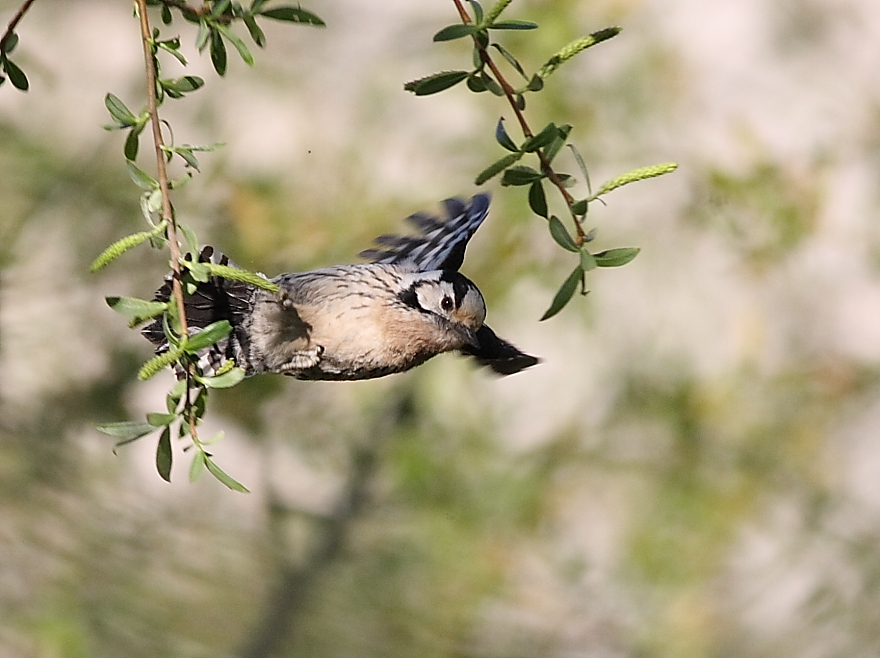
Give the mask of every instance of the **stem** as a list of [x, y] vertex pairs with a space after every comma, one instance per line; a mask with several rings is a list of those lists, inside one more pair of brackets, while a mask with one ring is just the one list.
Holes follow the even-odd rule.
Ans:
[[[489, 68], [501, 87], [520, 125], [525, 138], [531, 138], [534, 134], [525, 117], [517, 105], [515, 90], [507, 81], [491, 57], [487, 49], [479, 41], [475, 34], [472, 38], [479, 53], [480, 59]], [[568, 191], [544, 154], [543, 149], [538, 149], [536, 153], [541, 163], [541, 168], [553, 185], [557, 187], [563, 197], [570, 212], [577, 232], [576, 243], [580, 246], [586, 242], [586, 235], [577, 216], [571, 209], [575, 200]], [[463, 23], [468, 24], [473, 21], [460, 0], [453, 0]]]
[[188, 336], [188, 329], [181, 277], [181, 255], [177, 239], [177, 227], [170, 201], [170, 188], [167, 175], [165, 155], [163, 148], [164, 144], [157, 107], [156, 82], [157, 76], [151, 40], [151, 33], [147, 13], [146, 0], [136, 0], [140, 20], [141, 34], [144, 51], [147, 86], [148, 113], [150, 118], [157, 164], [157, 177], [162, 195], [162, 216], [167, 225], [167, 236], [171, 253], [172, 283], [172, 293], [178, 307], [181, 335]]
[[26, 0], [21, 6], [9, 23], [5, 32], [0, 40], [0, 52], [4, 52], [6, 42], [14, 32], [16, 27], [35, 0]]

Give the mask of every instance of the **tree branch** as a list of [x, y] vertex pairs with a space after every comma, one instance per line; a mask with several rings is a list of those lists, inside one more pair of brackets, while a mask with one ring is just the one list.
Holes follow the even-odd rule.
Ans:
[[150, 27], [147, 13], [146, 0], [136, 0], [140, 20], [141, 34], [144, 52], [147, 83], [147, 100], [157, 164], [157, 177], [162, 195], [162, 217], [167, 223], [167, 235], [171, 254], [172, 282], [172, 293], [178, 307], [181, 335], [188, 336], [188, 329], [181, 278], [181, 255], [177, 239], [177, 227], [170, 199], [170, 186], [168, 180], [163, 138], [158, 114], [156, 89], [157, 77]]
[[21, 6], [9, 23], [5, 32], [0, 40], [0, 52], [4, 52], [7, 41], [14, 33], [16, 27], [35, 0], [26, 0]]
[[[477, 35], [473, 35], [473, 41], [479, 53], [480, 59], [489, 68], [501, 87], [516, 117], [525, 138], [531, 138], [534, 134], [517, 103], [515, 90], [507, 81], [491, 57], [487, 49], [478, 39]], [[575, 200], [565, 187], [563, 183], [544, 154], [543, 149], [539, 149], [535, 152], [540, 161], [542, 170], [554, 186], [558, 188], [565, 201], [570, 212], [577, 232], [576, 241], [579, 247], [587, 241], [587, 237], [576, 214], [572, 211], [572, 206]], [[472, 19], [460, 0], [453, 0], [463, 23], [467, 24], [471, 23]]]

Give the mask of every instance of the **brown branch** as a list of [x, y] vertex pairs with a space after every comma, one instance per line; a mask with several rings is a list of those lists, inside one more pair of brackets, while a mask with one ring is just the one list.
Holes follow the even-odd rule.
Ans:
[[5, 32], [0, 40], [0, 52], [5, 52], [5, 46], [8, 40], [14, 33], [15, 29], [35, 0], [26, 0], [21, 6], [9, 23]]
[[152, 43], [151, 31], [147, 14], [146, 0], [136, 0], [140, 20], [141, 36], [144, 52], [147, 83], [147, 105], [151, 123], [157, 166], [157, 177], [162, 197], [162, 216], [167, 225], [167, 236], [171, 253], [172, 283], [172, 293], [178, 309], [181, 336], [188, 336], [188, 324], [186, 316], [183, 290], [181, 282], [181, 255], [177, 239], [177, 227], [170, 199], [170, 187], [167, 174], [164, 144], [158, 110], [156, 87], [157, 83], [157, 74]]
[[[534, 134], [517, 103], [515, 90], [507, 81], [491, 57], [487, 49], [479, 40], [477, 35], [473, 35], [473, 41], [479, 53], [481, 62], [489, 68], [499, 84], [515, 115], [525, 138], [531, 138]], [[579, 246], [586, 242], [587, 237], [576, 214], [571, 209], [575, 200], [565, 187], [559, 176], [552, 167], [550, 162], [546, 157], [542, 149], [537, 149], [536, 154], [539, 158], [542, 170], [554, 186], [558, 188], [565, 201], [570, 212], [577, 232], [576, 242]], [[460, 0], [453, 0], [463, 23], [468, 24], [473, 21]]]

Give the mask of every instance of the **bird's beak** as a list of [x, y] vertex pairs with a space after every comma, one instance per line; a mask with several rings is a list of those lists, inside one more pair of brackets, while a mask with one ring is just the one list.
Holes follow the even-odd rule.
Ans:
[[471, 329], [467, 327], [460, 327], [460, 333], [466, 345], [475, 349], [480, 349], [480, 343], [477, 337], [477, 333]]

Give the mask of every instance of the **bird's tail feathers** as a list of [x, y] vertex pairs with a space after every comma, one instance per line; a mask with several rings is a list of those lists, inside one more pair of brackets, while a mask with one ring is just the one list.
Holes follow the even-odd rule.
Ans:
[[[246, 367], [247, 335], [243, 325], [250, 315], [256, 288], [248, 283], [219, 277], [210, 277], [207, 282], [200, 282], [191, 294], [185, 294], [184, 305], [190, 334], [218, 321], [227, 320], [232, 326], [232, 331], [228, 336], [198, 353], [198, 366], [202, 374], [208, 376], [212, 375], [230, 359], [234, 359], [236, 365]], [[157, 355], [165, 352], [170, 348], [160, 318], [143, 329], [142, 334], [155, 345]], [[227, 256], [209, 246], [201, 248], [196, 262], [217, 264], [232, 267], [237, 267]], [[172, 298], [172, 274], [168, 274], [155, 295], [154, 300], [165, 302]], [[186, 254], [185, 259], [192, 260], [192, 254]]]

